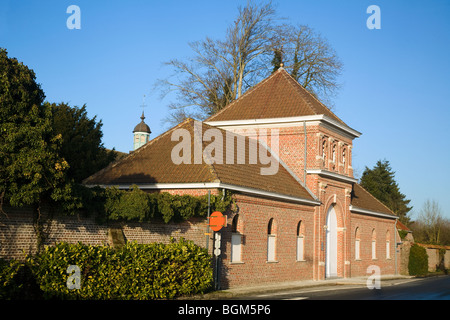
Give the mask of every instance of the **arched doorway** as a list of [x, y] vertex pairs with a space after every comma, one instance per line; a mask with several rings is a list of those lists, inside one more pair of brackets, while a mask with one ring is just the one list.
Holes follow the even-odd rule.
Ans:
[[328, 278], [337, 277], [337, 252], [338, 248], [337, 225], [337, 220], [335, 211], [334, 206], [331, 206], [328, 211], [327, 215], [326, 224], [327, 228], [326, 229], [326, 272], [325, 277]]

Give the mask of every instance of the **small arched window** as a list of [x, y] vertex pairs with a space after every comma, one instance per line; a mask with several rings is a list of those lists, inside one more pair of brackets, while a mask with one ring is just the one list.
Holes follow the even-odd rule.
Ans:
[[239, 232], [238, 229], [239, 215], [237, 214], [233, 217], [232, 224], [232, 232], [235, 233]]
[[272, 217], [269, 221], [268, 225], [268, 229], [267, 231], [268, 235], [272, 235], [273, 231], [273, 219]]
[[276, 261], [275, 251], [276, 249], [276, 225], [273, 218], [272, 217], [269, 221], [267, 229], [268, 240], [267, 245], [267, 260], [270, 261]]
[[324, 165], [326, 165], [326, 161], [327, 159], [326, 155], [327, 151], [326, 153], [327, 144], [326, 140], [323, 140], [322, 147], [322, 155], [324, 163]]
[[335, 163], [336, 161], [336, 145], [333, 145], [332, 150], [332, 162]]
[[389, 229], [386, 234], [386, 259], [390, 259], [391, 258], [390, 253], [390, 234]]
[[242, 262], [242, 235], [240, 231], [241, 229], [239, 216], [237, 213], [233, 218], [232, 222], [232, 226], [231, 253], [231, 262]]
[[303, 231], [304, 226], [302, 222], [303, 221], [299, 221], [297, 225], [297, 252], [296, 257], [297, 261], [304, 261], [304, 229]]
[[360, 254], [360, 249], [361, 251], [360, 244], [360, 229], [361, 228], [357, 227], [355, 233], [355, 260], [359, 260], [361, 259]]
[[374, 261], [377, 257], [376, 250], [376, 233], [375, 229], [373, 229], [372, 234], [372, 258]]

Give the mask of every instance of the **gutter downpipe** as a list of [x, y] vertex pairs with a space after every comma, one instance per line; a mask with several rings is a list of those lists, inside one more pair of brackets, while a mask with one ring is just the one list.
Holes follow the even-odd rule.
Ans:
[[395, 252], [394, 251], [395, 257], [394, 256], [395, 261], [395, 275], [399, 274], [398, 273], [397, 258], [398, 247], [397, 240], [397, 230], [396, 226], [398, 217], [395, 221], [394, 226], [394, 240], [395, 244], [394, 248]]
[[307, 165], [307, 136], [306, 125], [306, 121], [303, 121], [304, 133], [304, 168], [304, 182], [306, 188], [306, 183]]

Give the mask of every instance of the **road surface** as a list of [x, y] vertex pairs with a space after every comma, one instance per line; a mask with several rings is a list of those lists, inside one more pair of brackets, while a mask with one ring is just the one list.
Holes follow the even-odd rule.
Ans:
[[450, 300], [450, 276], [439, 276], [435, 277], [406, 279], [399, 280], [381, 281], [381, 289], [369, 289], [365, 286], [359, 285], [339, 285], [319, 287], [290, 291], [283, 291], [239, 297], [239, 299], [272, 300], [304, 300], [308, 299], [313, 300]]

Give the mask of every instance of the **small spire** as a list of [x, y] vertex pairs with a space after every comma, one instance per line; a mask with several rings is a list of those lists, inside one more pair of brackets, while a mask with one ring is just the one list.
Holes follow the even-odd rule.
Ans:
[[141, 106], [143, 111], [142, 114], [141, 118], [143, 122], [144, 118], [145, 120], [144, 112], [144, 108], [148, 106], [145, 104], [145, 100], [146, 96], [144, 93], [143, 97], [143, 101]]
[[283, 60], [283, 55], [284, 51], [283, 49], [284, 39], [285, 41], [284, 37], [280, 40], [282, 40], [281, 44], [280, 53], [280, 65], [279, 69], [283, 69], [284, 65]]

